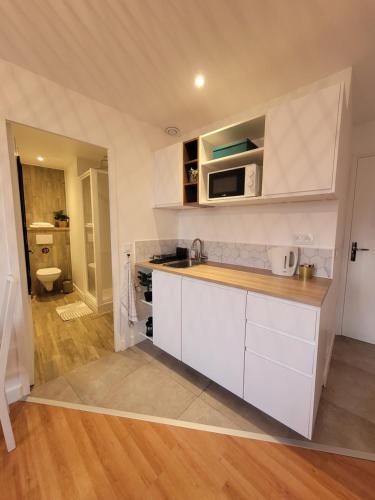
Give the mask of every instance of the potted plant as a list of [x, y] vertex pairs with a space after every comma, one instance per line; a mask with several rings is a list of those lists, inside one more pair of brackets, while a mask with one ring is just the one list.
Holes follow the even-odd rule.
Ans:
[[145, 301], [148, 302], [152, 302], [152, 290], [151, 292], [152, 284], [152, 273], [145, 273], [139, 270], [138, 275], [139, 284], [147, 289], [148, 290], [144, 292]]
[[198, 170], [193, 168], [190, 168], [188, 172], [189, 178], [189, 182], [192, 183], [196, 183], [198, 179]]
[[64, 210], [54, 211], [55, 226], [58, 227], [68, 227], [69, 223], [69, 216], [66, 214], [65, 214]]

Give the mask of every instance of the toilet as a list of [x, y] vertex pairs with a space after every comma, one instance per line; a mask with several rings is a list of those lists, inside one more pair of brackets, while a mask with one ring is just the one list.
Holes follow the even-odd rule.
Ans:
[[46, 268], [38, 269], [36, 272], [37, 279], [43, 284], [44, 288], [48, 291], [52, 291], [53, 287], [53, 283], [59, 278], [62, 272], [61, 269], [54, 267], [50, 268]]

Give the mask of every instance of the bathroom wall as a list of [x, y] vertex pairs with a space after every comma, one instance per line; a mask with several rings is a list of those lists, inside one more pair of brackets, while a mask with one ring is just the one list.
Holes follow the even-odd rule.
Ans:
[[[54, 289], [57, 293], [61, 288], [63, 279], [71, 279], [71, 268], [70, 245], [69, 229], [50, 228], [46, 230], [28, 228], [32, 222], [40, 221], [54, 223], [54, 212], [58, 210], [66, 210], [65, 179], [64, 170], [25, 164], [23, 168], [26, 218], [28, 229], [28, 241], [30, 252], [30, 261], [32, 285], [32, 294], [41, 295], [46, 293], [36, 276], [37, 269], [51, 267], [59, 267], [62, 271], [61, 277], [54, 284]], [[36, 238], [37, 234], [52, 236], [53, 244], [36, 244]]]
[[23, 169], [24, 185], [26, 212], [26, 220], [28, 228], [32, 222], [40, 221], [54, 223], [54, 211], [62, 210], [66, 210], [65, 185], [64, 171], [45, 167], [24, 164]]

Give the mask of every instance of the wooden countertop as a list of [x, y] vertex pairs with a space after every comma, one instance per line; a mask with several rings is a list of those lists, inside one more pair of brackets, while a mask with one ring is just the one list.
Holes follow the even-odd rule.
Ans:
[[161, 271], [229, 286], [276, 297], [318, 307], [322, 305], [332, 281], [331, 279], [315, 277], [306, 282], [299, 279], [298, 276], [288, 277], [277, 276], [272, 274], [271, 271], [241, 266], [229, 265], [210, 262], [189, 268], [173, 268], [160, 264], [153, 264], [148, 262], [136, 263], [137, 266]]

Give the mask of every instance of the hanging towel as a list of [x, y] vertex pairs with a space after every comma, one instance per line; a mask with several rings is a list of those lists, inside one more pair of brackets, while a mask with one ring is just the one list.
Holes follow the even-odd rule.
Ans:
[[131, 262], [130, 255], [126, 255], [125, 257], [124, 274], [122, 291], [121, 298], [121, 310], [122, 322], [127, 315], [128, 325], [132, 327], [134, 323], [138, 321], [135, 298], [135, 290], [132, 275]]

